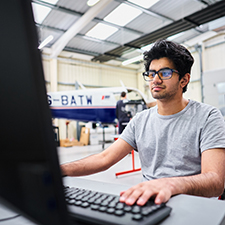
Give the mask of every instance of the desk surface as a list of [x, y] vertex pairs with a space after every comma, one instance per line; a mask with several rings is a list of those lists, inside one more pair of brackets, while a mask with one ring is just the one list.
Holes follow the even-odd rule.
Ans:
[[[172, 207], [172, 211], [169, 217], [165, 220], [159, 224], [162, 225], [225, 225], [225, 201], [200, 197], [185, 195], [179, 195], [171, 198], [167, 204], [168, 206]], [[64, 185], [73, 186], [82, 188], [91, 189], [96, 191], [105, 192], [118, 195], [122, 190], [125, 190], [130, 187], [126, 185], [120, 185], [100, 182], [88, 180], [83, 178], [79, 178], [65, 177], [63, 179]], [[18, 225], [27, 224], [34, 224], [21, 216], [8, 221], [2, 221], [0, 225], [10, 225], [14, 224]], [[15, 213], [7, 209], [0, 204], [0, 219], [3, 218], [12, 217], [16, 215]]]
[[[167, 205], [173, 208], [172, 209], [170, 216], [160, 223], [160, 225], [225, 225], [225, 201], [219, 200], [212, 198], [208, 198], [186, 195], [180, 195], [172, 197], [168, 202]], [[91, 189], [96, 191], [105, 192], [118, 195], [120, 192], [129, 188], [130, 187], [126, 185], [122, 185], [112, 184], [94, 181], [90, 181], [82, 178], [77, 178], [66, 177], [64, 180], [64, 184], [70, 186], [75, 186], [77, 187]]]

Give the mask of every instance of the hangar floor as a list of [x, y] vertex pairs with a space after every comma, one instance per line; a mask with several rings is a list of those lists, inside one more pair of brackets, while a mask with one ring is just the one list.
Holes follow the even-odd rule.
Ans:
[[[128, 154], [126, 157], [106, 171], [91, 175], [82, 177], [85, 179], [88, 179], [98, 181], [117, 184], [125, 184], [131, 186], [132, 186], [141, 182], [142, 178], [141, 171], [134, 172], [122, 175], [120, 175], [116, 177], [116, 173], [125, 171], [130, 170], [132, 170], [132, 154]], [[58, 153], [60, 164], [72, 161], [83, 158], [90, 155], [101, 152], [102, 150], [102, 145], [90, 145], [86, 146], [82, 146], [64, 147], [58, 147]], [[140, 167], [140, 163], [138, 155], [135, 151], [134, 155], [135, 163], [135, 169], [141, 168]], [[105, 148], [110, 145], [111, 144], [105, 144]]]

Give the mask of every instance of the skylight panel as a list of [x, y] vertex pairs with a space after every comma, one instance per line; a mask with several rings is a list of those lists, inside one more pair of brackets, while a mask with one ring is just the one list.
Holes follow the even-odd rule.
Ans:
[[90, 30], [86, 33], [86, 36], [88, 36], [99, 39], [104, 40], [106, 39], [118, 30], [117, 28], [101, 23], [99, 23], [96, 25]]
[[55, 5], [58, 1], [59, 0], [42, 0], [42, 1]]
[[121, 4], [109, 14], [103, 19], [106, 21], [120, 26], [124, 26], [134, 19], [142, 13], [142, 11], [126, 4], [123, 3]]
[[41, 24], [46, 17], [48, 15], [51, 10], [51, 8], [37, 4], [36, 3], [32, 3], [33, 12], [34, 14], [34, 18], [36, 23], [40, 23]]
[[99, 0], [88, 0], [87, 3], [87, 5], [91, 7], [92, 6], [99, 2]]
[[160, 0], [127, 0], [129, 1], [144, 8], [148, 9], [149, 8], [159, 1]]

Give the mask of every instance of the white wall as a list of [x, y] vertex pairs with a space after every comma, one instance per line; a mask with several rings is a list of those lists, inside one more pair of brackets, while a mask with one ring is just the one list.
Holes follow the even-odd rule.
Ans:
[[207, 40], [204, 44], [204, 49], [205, 49], [203, 57], [203, 63], [204, 71], [207, 71], [212, 70], [225, 68], [225, 33], [221, 33], [221, 34], [211, 39]]
[[220, 33], [222, 34], [218, 35], [214, 38], [207, 40], [204, 44], [204, 48], [203, 69], [204, 67], [203, 74], [203, 98], [205, 103], [210, 104], [220, 109], [224, 108], [223, 111], [224, 117], [225, 115], [225, 79], [225, 33]]
[[185, 98], [195, 100], [201, 102], [201, 78], [200, 61], [200, 57], [198, 52], [194, 49], [194, 51], [191, 51], [194, 59], [194, 63], [192, 67], [190, 81], [188, 85], [187, 92], [184, 93], [184, 96]]

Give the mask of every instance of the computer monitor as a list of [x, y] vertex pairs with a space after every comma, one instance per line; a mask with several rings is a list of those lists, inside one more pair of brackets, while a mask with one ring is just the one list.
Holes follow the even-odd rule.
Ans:
[[38, 39], [30, 0], [7, 0], [5, 1], [0, 1], [0, 96], [0, 157], [0, 202], [6, 204], [17, 210], [38, 224], [69, 224], [67, 210], [65, 202], [57, 152], [52, 125], [51, 116], [47, 101], [45, 82], [42, 65], [41, 57], [38, 47]]

